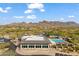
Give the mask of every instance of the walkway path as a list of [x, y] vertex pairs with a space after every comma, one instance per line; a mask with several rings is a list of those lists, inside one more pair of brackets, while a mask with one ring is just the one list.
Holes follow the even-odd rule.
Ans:
[[55, 55], [55, 50], [53, 51], [49, 48], [33, 48], [21, 49], [17, 48], [16, 51], [17, 54], [24, 55], [51, 55], [49, 56], [54, 55]]

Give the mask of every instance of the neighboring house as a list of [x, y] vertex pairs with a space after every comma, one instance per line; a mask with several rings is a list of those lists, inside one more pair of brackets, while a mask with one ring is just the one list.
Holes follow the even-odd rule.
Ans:
[[0, 43], [10, 42], [8, 41], [10, 41], [10, 39], [4, 38], [0, 38]]

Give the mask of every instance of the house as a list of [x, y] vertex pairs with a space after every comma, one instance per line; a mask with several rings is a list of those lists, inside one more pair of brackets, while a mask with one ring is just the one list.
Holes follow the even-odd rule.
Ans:
[[48, 40], [49, 39], [43, 36], [35, 35], [29, 35], [31, 36], [25, 35], [27, 36], [23, 36], [20, 38], [20, 42], [18, 50], [17, 48], [16, 51], [17, 53], [23, 55], [51, 55], [52, 53], [50, 49], [51, 49], [50, 46], [51, 42]]
[[45, 37], [37, 35], [38, 36], [32, 35], [30, 36], [25, 36], [21, 37], [20, 41], [21, 39], [20, 44], [20, 48], [49, 48], [49, 44], [52, 43]]

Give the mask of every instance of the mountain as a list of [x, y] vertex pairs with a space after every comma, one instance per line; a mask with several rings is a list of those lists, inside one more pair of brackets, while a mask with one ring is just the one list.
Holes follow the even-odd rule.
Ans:
[[5, 26], [10, 27], [19, 27], [17, 26], [24, 27], [31, 27], [35, 26], [46, 27], [79, 27], [79, 24], [75, 22], [66, 22], [54, 21], [44, 21], [46, 20], [36, 23], [31, 23], [33, 22], [28, 23], [24, 22], [18, 23], [13, 23], [5, 25], [0, 25], [2, 27], [7, 27]]

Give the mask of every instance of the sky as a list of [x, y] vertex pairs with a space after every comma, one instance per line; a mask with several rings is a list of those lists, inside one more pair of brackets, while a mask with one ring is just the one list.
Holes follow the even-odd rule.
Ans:
[[22, 22], [28, 22], [26, 23], [31, 22], [37, 22], [45, 20], [50, 21], [59, 21], [64, 22], [73, 21], [79, 23], [79, 4], [75, 3], [0, 3], [0, 24], [6, 24], [13, 23], [17, 22], [15, 23]]

